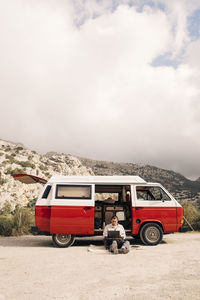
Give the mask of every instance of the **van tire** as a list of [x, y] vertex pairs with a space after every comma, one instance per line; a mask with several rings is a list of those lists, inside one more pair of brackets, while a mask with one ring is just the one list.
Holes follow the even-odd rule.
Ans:
[[163, 231], [161, 227], [158, 224], [154, 223], [147, 223], [141, 228], [140, 233], [140, 238], [143, 244], [153, 246], [158, 244], [162, 241], [163, 235]]
[[52, 237], [53, 243], [55, 247], [58, 247], [63, 248], [68, 247], [72, 245], [73, 245], [74, 241], [75, 241], [75, 237], [74, 235], [66, 234], [53, 234]]

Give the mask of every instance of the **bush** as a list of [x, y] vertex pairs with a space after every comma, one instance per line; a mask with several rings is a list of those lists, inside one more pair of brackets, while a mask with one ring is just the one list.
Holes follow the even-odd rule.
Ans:
[[7, 216], [0, 216], [0, 235], [4, 236], [8, 236], [12, 235], [13, 225], [13, 219], [11, 215]]
[[6, 169], [5, 174], [10, 175], [16, 174], [20, 174], [24, 172], [25, 171], [21, 168], [17, 168], [13, 169], [10, 167]]
[[19, 147], [15, 147], [15, 150], [19, 151], [23, 150], [23, 147], [17, 146]]
[[[183, 208], [183, 212], [184, 216], [191, 225], [195, 230], [200, 230], [200, 211], [196, 208], [191, 203], [187, 201], [182, 204]], [[185, 221], [184, 220], [184, 225], [188, 226]]]
[[5, 157], [7, 159], [10, 164], [12, 164], [16, 163], [16, 161], [12, 155], [10, 155], [6, 154]]
[[7, 152], [11, 151], [11, 147], [9, 146], [7, 146], [4, 151]]
[[13, 216], [13, 226], [12, 235], [19, 235], [28, 234], [30, 233], [30, 229], [34, 224], [34, 214], [32, 210], [26, 207], [22, 207], [17, 205], [14, 211]]
[[1, 211], [0, 218], [0, 235], [5, 236], [29, 234], [30, 233], [30, 229], [34, 224], [34, 212], [33, 208], [23, 207], [17, 205], [14, 211], [11, 212], [11, 211], [7, 202]]
[[16, 163], [20, 165], [24, 168], [28, 168], [29, 167], [33, 169], [35, 169], [35, 165], [28, 161], [16, 161]]
[[35, 206], [37, 199], [38, 198], [34, 198], [28, 202], [27, 207], [28, 208], [32, 208], [32, 210]]
[[200, 231], [200, 216], [198, 216], [195, 220], [194, 228], [195, 230]]
[[40, 170], [43, 171], [47, 171], [48, 169], [48, 167], [43, 165], [44, 164], [40, 164], [39, 167]]
[[0, 185], [2, 185], [7, 182], [7, 179], [2, 178], [0, 173]]
[[0, 215], [2, 215], [6, 216], [11, 214], [12, 212], [12, 207], [10, 203], [11, 202], [6, 201], [4, 204], [3, 208], [0, 210]]

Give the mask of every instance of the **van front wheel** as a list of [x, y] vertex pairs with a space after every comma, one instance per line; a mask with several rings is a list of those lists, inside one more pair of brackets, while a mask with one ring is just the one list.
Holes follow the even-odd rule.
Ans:
[[68, 247], [72, 245], [73, 244], [75, 240], [75, 236], [74, 235], [66, 234], [53, 234], [52, 237], [53, 242], [54, 246], [64, 248], [64, 247]]
[[146, 223], [142, 228], [140, 232], [140, 238], [143, 243], [143, 244], [152, 246], [155, 245], [159, 244], [162, 240], [163, 236], [163, 232], [161, 227], [158, 224], [154, 223]]

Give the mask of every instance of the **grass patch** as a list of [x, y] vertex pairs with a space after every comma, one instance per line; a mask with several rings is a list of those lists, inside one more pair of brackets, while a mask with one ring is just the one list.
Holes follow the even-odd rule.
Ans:
[[32, 228], [30, 227], [34, 225], [34, 210], [32, 206], [30, 207], [22, 207], [18, 205], [16, 207], [14, 211], [11, 211], [11, 207], [10, 207], [7, 202], [2, 209], [0, 211], [0, 235], [3, 236], [15, 236], [27, 234], [30, 234], [30, 229]]
[[[184, 216], [194, 229], [195, 230], [200, 231], [200, 211], [193, 205], [189, 202], [188, 201], [182, 204], [183, 208], [183, 212]], [[184, 226], [188, 226], [185, 221], [184, 222]]]

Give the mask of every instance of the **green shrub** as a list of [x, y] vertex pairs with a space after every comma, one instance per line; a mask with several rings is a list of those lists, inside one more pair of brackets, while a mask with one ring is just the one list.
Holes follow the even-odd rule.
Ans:
[[11, 202], [6, 201], [4, 204], [4, 205], [0, 211], [0, 215], [2, 215], [6, 216], [11, 214], [12, 212], [12, 207], [10, 203]]
[[18, 205], [16, 207], [14, 211], [13, 212], [11, 206], [9, 206], [9, 203], [6, 203], [3, 208], [0, 212], [0, 235], [5, 236], [29, 234], [30, 233], [30, 229], [34, 224], [34, 204], [31, 205], [33, 206], [27, 207], [22, 207]]
[[5, 158], [7, 159], [10, 164], [12, 164], [16, 163], [16, 161], [12, 155], [10, 155], [6, 154]]
[[23, 150], [23, 147], [17, 146], [19, 147], [15, 147], [15, 150], [19, 151]]
[[13, 225], [13, 219], [11, 215], [7, 216], [1, 216], [0, 214], [0, 235], [4, 236], [8, 236], [12, 235]]
[[28, 161], [17, 161], [16, 163], [20, 165], [24, 168], [28, 168], [29, 167], [33, 169], [35, 169], [35, 165]]
[[28, 202], [27, 207], [28, 208], [34, 208], [37, 200], [37, 198], [34, 198]]
[[22, 207], [18, 205], [17, 205], [13, 213], [13, 226], [12, 235], [19, 235], [28, 234], [30, 233], [30, 229], [34, 224], [34, 214], [32, 210], [26, 207]]
[[[183, 212], [184, 216], [186, 219], [191, 225], [195, 230], [200, 230], [200, 211], [193, 205], [188, 201], [187, 201], [182, 204], [183, 208]], [[185, 225], [187, 226], [187, 224], [185, 221], [184, 224]]]
[[11, 149], [11, 147], [9, 146], [7, 146], [4, 151], [7, 152], [9, 152]]
[[0, 173], [0, 185], [4, 185], [3, 184], [7, 183], [7, 179], [2, 178]]
[[24, 172], [25, 171], [21, 168], [17, 168], [13, 169], [10, 167], [6, 169], [5, 174], [9, 175], [16, 174], [20, 174]]
[[40, 170], [43, 171], [47, 171], [48, 169], [48, 167], [47, 167], [42, 164], [40, 164], [39, 167]]

